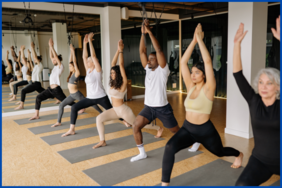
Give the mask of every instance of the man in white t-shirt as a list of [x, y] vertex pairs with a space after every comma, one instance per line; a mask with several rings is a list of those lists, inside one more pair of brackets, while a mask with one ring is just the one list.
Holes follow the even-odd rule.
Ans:
[[[140, 58], [143, 66], [146, 71], [145, 84], [145, 105], [143, 110], [139, 114], [136, 118], [133, 124], [133, 128], [134, 136], [137, 146], [140, 152], [140, 154], [132, 158], [131, 157], [131, 162], [146, 158], [147, 156], [143, 145], [141, 129], [146, 125], [151, 123], [156, 118], [160, 119], [164, 126], [164, 127], [168, 128], [171, 132], [176, 133], [179, 129], [178, 124], [174, 116], [172, 108], [168, 102], [167, 97], [166, 90], [167, 80], [170, 73], [165, 57], [156, 38], [155, 38], [150, 29], [149, 22], [148, 20], [145, 20], [141, 29], [142, 35], [140, 41], [140, 46], [139, 50], [140, 54]], [[144, 40], [147, 33], [148, 33], [151, 40], [154, 48], [157, 52], [153, 52], [147, 57], [145, 44]], [[158, 134], [162, 134], [163, 129], [160, 129]]]
[[37, 95], [36, 99], [35, 110], [36, 110], [35, 115], [31, 118], [29, 120], [39, 119], [39, 111], [41, 104], [41, 102], [50, 98], [56, 98], [60, 101], [63, 101], [66, 97], [62, 90], [60, 86], [60, 77], [64, 69], [62, 62], [61, 64], [62, 58], [60, 54], [59, 57], [54, 49], [54, 44], [52, 38], [49, 41], [49, 52], [51, 60], [54, 66], [54, 67], [52, 70], [50, 77], [50, 86], [45, 90], [38, 95]]

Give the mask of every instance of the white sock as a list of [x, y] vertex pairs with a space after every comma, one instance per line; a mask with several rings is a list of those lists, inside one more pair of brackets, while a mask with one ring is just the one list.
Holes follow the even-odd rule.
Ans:
[[139, 150], [140, 154], [134, 157], [132, 157], [130, 161], [132, 162], [137, 161], [142, 159], [147, 158], [147, 157], [143, 144], [139, 145], [137, 145], [137, 146]]
[[196, 142], [195, 142], [192, 147], [188, 149], [188, 151], [193, 152], [197, 151], [200, 145], [200, 143]]

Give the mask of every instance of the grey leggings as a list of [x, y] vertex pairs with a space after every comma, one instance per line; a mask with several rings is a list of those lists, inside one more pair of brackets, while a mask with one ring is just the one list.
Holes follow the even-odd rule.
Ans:
[[[64, 108], [65, 106], [70, 104], [76, 100], [80, 101], [81, 100], [85, 98], [83, 94], [79, 91], [78, 91], [75, 93], [71, 94], [60, 103], [59, 108], [58, 118], [57, 122], [60, 123], [61, 123], [62, 116], [64, 112]], [[96, 105], [91, 106], [98, 111], [100, 113], [102, 113], [102, 110]]]

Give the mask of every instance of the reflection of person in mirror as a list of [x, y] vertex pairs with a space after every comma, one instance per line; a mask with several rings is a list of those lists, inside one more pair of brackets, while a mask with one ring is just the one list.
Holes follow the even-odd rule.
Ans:
[[174, 65], [175, 65], [175, 63], [178, 59], [178, 55], [175, 51], [171, 51], [171, 53], [169, 63], [169, 70], [171, 71], [171, 75], [175, 74], [177, 73], [176, 69], [177, 70]]

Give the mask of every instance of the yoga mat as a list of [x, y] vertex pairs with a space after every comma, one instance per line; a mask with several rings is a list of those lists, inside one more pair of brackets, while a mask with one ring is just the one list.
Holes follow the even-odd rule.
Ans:
[[[232, 163], [225, 161], [221, 159], [218, 159], [214, 161], [195, 169], [185, 173], [181, 175], [171, 179], [170, 184], [170, 186], [235, 186], [235, 184], [237, 180], [241, 174], [244, 169], [243, 167], [236, 169], [231, 168]], [[161, 184], [156, 185], [161, 187]]]
[[[66, 137], [61, 137], [62, 133], [48, 136], [42, 137], [40, 138], [47, 143], [47, 144], [52, 145], [58, 144], [71, 141], [82, 139], [91, 137], [99, 135], [96, 127], [92, 127], [94, 128], [90, 128], [79, 130], [77, 130], [75, 135], [71, 135]], [[105, 125], [105, 134], [110, 133], [111, 133], [123, 130], [129, 129], [132, 127], [128, 128], [124, 125], [120, 123], [114, 123], [112, 124]]]
[[[16, 100], [18, 101], [13, 101], [8, 103], [4, 103], [4, 105], [2, 102], [2, 106], [15, 106], [13, 105], [19, 106], [16, 104], [14, 104], [20, 100]], [[33, 101], [25, 101], [25, 104], [33, 104], [31, 103], [35, 104], [35, 100], [31, 100]], [[53, 100], [51, 100], [47, 100], [45, 101], [42, 102], [48, 102]], [[57, 101], [55, 100], [52, 101], [55, 103]]]
[[[47, 107], [58, 106], [58, 104], [50, 103], [46, 104], [41, 104], [41, 108]], [[33, 106], [25, 106], [24, 109], [19, 110], [17, 111], [22, 111], [26, 110], [35, 109], [35, 105], [31, 105]], [[5, 112], [14, 112], [15, 110], [14, 109], [15, 107], [11, 108], [3, 109], [3, 108], [1, 109]]]
[[[131, 157], [126, 158], [106, 164], [85, 170], [83, 172], [92, 179], [102, 186], [111, 186], [116, 184], [136, 177], [150, 172], [158, 169], [162, 168], [162, 161], [165, 147], [163, 147], [147, 152], [147, 158], [145, 159], [133, 162], [130, 162]], [[199, 154], [203, 152], [199, 151], [195, 152], [189, 152], [185, 149], [178, 152], [175, 156], [175, 163], [180, 161]]]
[[[39, 134], [49, 132], [65, 129], [68, 129], [70, 126], [70, 121], [64, 122], [62, 122], [62, 124], [63, 125], [52, 128], [51, 125], [55, 124], [58, 121], [56, 120], [55, 119], [53, 124], [52, 124], [36, 127], [29, 128], [30, 131], [35, 134]], [[78, 119], [76, 123], [76, 127], [87, 125], [91, 124], [96, 123], [96, 117], [89, 117], [91, 118], [79, 119]]]
[[269, 186], [280, 186], [280, 180], [277, 181], [271, 185]]
[[[38, 95], [34, 94], [36, 95], [28, 95], [27, 94], [26, 99], [32, 99], [33, 97], [35, 103], [36, 97]], [[8, 102], [9, 98], [10, 99], [7, 95], [7, 97], [3, 97], [2, 95], [2, 101], [4, 102]], [[19, 93], [17, 96], [17, 100], [15, 102], [19, 101], [21, 96], [20, 95]]]
[[[18, 125], [21, 125], [33, 123], [45, 121], [55, 119], [57, 119], [58, 114], [49, 114], [51, 115], [46, 115], [40, 116], [40, 119], [36, 119], [36, 120], [29, 121], [29, 118], [18, 119], [14, 120]], [[70, 117], [70, 112], [66, 112], [63, 114], [63, 118], [66, 117]], [[83, 114], [79, 114], [77, 115], [81, 115]], [[85, 114], [87, 113], [82, 113]]]
[[[107, 146], [99, 148], [93, 149], [92, 148], [93, 146], [97, 144], [98, 143], [95, 143], [88, 145], [57, 152], [59, 153], [59, 154], [71, 163], [75, 163], [94, 158], [118, 152], [136, 147], [136, 143], [135, 143], [133, 135], [128, 135], [130, 136], [127, 136], [111, 140], [106, 140]], [[143, 133], [143, 137], [144, 143], [148, 144], [151, 143], [159, 141], [165, 139], [159, 138], [155, 138], [154, 135], [144, 132]]]

